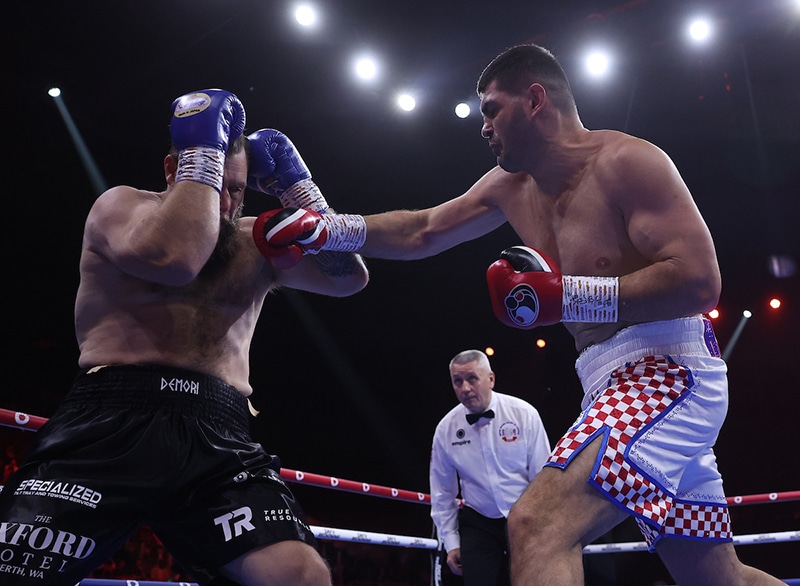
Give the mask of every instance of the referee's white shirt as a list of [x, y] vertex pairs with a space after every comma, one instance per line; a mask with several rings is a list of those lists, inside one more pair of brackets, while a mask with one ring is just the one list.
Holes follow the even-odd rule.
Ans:
[[551, 450], [549, 442], [538, 412], [533, 406], [519, 398], [493, 391], [488, 409], [494, 410], [494, 419], [482, 418], [471, 426], [465, 418], [469, 411], [460, 403], [444, 416], [437, 426], [434, 434], [430, 467], [431, 515], [446, 552], [460, 547], [457, 498], [460, 480], [461, 497], [465, 505], [490, 518], [507, 517], [510, 509], [531, 481], [542, 468]]

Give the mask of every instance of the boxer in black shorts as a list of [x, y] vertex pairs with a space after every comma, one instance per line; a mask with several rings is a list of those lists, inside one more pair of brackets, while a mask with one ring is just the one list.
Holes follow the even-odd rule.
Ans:
[[160, 194], [119, 185], [99, 196], [89, 213], [84, 232], [75, 315], [80, 373], [66, 398], [36, 437], [25, 463], [0, 492], [0, 582], [5, 586], [73, 586], [113, 554], [141, 524], [148, 524], [186, 571], [201, 584], [282, 585], [331, 585], [330, 569], [318, 552], [302, 510], [279, 475], [279, 461], [251, 439], [249, 431], [249, 346], [266, 295], [279, 286], [335, 296], [351, 295], [367, 285], [367, 270], [357, 254], [331, 253], [305, 258], [288, 270], [267, 263], [252, 235], [256, 217], [240, 217], [246, 186], [278, 197], [283, 205], [304, 205], [325, 213], [327, 205], [291, 141], [276, 130], [265, 129], [244, 137], [245, 110], [234, 94], [217, 89], [188, 93], [173, 102], [170, 130], [174, 149], [163, 159], [167, 188]]
[[215, 377], [177, 368], [133, 365], [101, 367], [79, 375], [64, 402], [35, 440], [26, 463], [3, 491], [14, 497], [14, 515], [6, 517], [5, 534], [6, 564], [45, 580], [54, 573], [74, 584], [115, 553], [144, 520], [164, 544], [198, 581], [214, 577], [214, 569], [258, 546], [294, 539], [316, 546], [303, 512], [279, 474], [279, 462], [250, 438], [247, 397]]

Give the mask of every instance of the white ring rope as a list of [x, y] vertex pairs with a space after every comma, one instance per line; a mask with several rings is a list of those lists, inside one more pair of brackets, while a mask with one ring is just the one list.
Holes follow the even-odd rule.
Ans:
[[[400, 489], [295, 470], [285, 468], [281, 468], [280, 474], [283, 479], [290, 482], [305, 484], [360, 494], [383, 497], [391, 499], [430, 505], [430, 495], [420, 492]], [[795, 491], [776, 492], [739, 496], [727, 497], [727, 506], [733, 506], [751, 504], [761, 504], [800, 500], [800, 490]], [[4, 426], [31, 431], [36, 431], [48, 420], [45, 418], [8, 410], [0, 408], [0, 426]]]
[[[418, 503], [430, 504], [430, 495], [423, 493], [399, 489], [282, 468], [281, 476], [284, 480], [350, 492]], [[436, 539], [316, 526], [310, 526], [315, 538], [326, 540], [363, 543], [436, 550], [439, 546]], [[37, 431], [48, 419], [0, 408], [0, 426]], [[758, 504], [785, 501], [800, 500], [800, 491], [790, 491], [732, 497], [728, 498], [728, 505]], [[793, 541], [800, 541], [800, 530], [783, 532], [733, 536], [733, 542], [739, 545]], [[624, 542], [607, 544], [590, 544], [582, 550], [586, 554], [632, 552], [648, 550], [645, 542]], [[127, 586], [148, 586], [165, 583], [129, 580], [84, 579], [80, 586], [119, 586], [127, 582]], [[183, 586], [188, 583], [181, 583], [177, 586]]]
[[341, 541], [365, 543], [377, 545], [384, 545], [406, 547], [421, 549], [430, 549], [434, 550], [438, 548], [438, 543], [436, 539], [378, 533], [316, 526], [311, 525], [312, 532], [317, 539], [324, 539], [336, 541]]

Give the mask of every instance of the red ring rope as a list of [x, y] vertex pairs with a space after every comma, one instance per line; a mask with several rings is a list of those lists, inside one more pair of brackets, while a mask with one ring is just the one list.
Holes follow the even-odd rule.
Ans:
[[[430, 495], [419, 492], [394, 488], [300, 471], [285, 468], [281, 468], [280, 475], [286, 481], [303, 484], [307, 484], [344, 491], [392, 499], [425, 504], [430, 504]], [[727, 505], [732, 506], [750, 504], [760, 504], [800, 500], [800, 490], [795, 491], [777, 492], [731, 497], [727, 497]], [[48, 419], [40, 417], [4, 409], [0, 409], [0, 425], [20, 429], [35, 431], [42, 427]]]
[[[427, 494], [358, 482], [281, 468], [281, 477], [288, 481], [352, 492], [421, 503], [430, 503], [430, 498]], [[312, 526], [312, 531], [317, 538], [338, 541], [346, 541], [436, 550], [440, 545], [436, 539], [399, 535], [383, 534], [326, 527]], [[0, 408], [0, 426], [4, 426], [35, 431], [47, 422], [44, 418]], [[800, 491], [783, 492], [731, 497], [727, 499], [730, 505], [768, 503], [782, 501], [800, 500]], [[734, 536], [733, 541], [738, 544], [769, 543], [789, 541], [800, 541], [800, 531], [785, 531], [787, 532]], [[586, 546], [582, 553], [593, 554], [644, 551], [648, 549], [645, 542], [632, 542], [628, 543], [596, 544]], [[76, 586], [166, 586], [166, 583], [149, 581], [100, 579], [86, 578]], [[179, 586], [198, 586], [193, 583], [181, 582]], [[800, 585], [800, 581], [787, 582]]]

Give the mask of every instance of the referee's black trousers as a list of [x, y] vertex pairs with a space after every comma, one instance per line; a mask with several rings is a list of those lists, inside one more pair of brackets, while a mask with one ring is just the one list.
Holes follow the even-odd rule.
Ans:
[[465, 506], [459, 512], [459, 529], [461, 545], [461, 559], [463, 578], [465, 586], [510, 586], [508, 555], [507, 522], [505, 518], [493, 519], [485, 517], [469, 507]]

